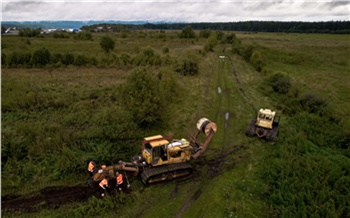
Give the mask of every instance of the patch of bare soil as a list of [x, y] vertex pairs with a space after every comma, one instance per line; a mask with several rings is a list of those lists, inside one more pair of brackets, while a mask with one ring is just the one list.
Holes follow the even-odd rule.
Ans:
[[72, 202], [79, 202], [87, 200], [89, 197], [95, 193], [95, 190], [89, 187], [78, 185], [70, 187], [64, 186], [57, 186], [47, 187], [37, 192], [22, 196], [16, 195], [6, 195], [1, 197], [1, 206], [3, 211], [20, 212], [36, 212], [41, 210], [45, 208], [58, 208], [62, 205]]

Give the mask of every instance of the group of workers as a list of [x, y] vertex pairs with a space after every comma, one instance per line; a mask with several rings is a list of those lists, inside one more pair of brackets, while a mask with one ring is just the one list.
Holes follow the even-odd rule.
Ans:
[[[106, 177], [102, 179], [99, 184], [98, 189], [101, 196], [103, 198], [105, 197], [105, 193], [108, 187], [109, 189], [110, 187], [108, 183], [108, 177], [107, 179]], [[101, 166], [98, 170], [94, 161], [90, 161], [88, 165], [88, 171], [90, 172], [90, 176], [92, 176], [96, 173], [100, 171], [101, 173], [106, 167], [106, 165], [101, 165]], [[122, 173], [116, 172], [116, 186], [117, 190], [122, 191], [123, 177]]]

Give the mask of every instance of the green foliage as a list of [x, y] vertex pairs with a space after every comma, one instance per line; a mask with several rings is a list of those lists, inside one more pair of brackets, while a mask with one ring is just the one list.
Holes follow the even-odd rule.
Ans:
[[191, 26], [187, 26], [185, 27], [184, 27], [179, 35], [180, 38], [195, 38], [196, 36], [194, 31], [193, 30]]
[[24, 37], [35, 37], [40, 35], [41, 29], [37, 29], [23, 28], [25, 29], [20, 29], [19, 32], [19, 36]]
[[282, 72], [276, 72], [269, 77], [268, 82], [275, 92], [282, 94], [284, 94], [288, 93], [292, 85], [291, 80], [291, 79], [286, 73]]
[[[3, 63], [5, 63], [10, 67], [30, 67], [32, 63], [31, 62], [31, 54], [27, 52], [13, 52], [8, 56], [6, 61]], [[5, 57], [3, 58], [6, 58], [6, 54]]]
[[49, 63], [50, 63], [51, 54], [49, 50], [48, 49], [43, 47], [33, 52], [33, 54], [31, 58], [31, 62], [33, 65], [34, 66], [38, 67], [42, 67]]
[[164, 47], [162, 50], [162, 52], [166, 54], [169, 53], [169, 47]]
[[62, 39], [66, 38], [70, 38], [70, 35], [67, 33], [60, 32], [56, 32], [53, 34], [53, 38], [64, 38]]
[[92, 34], [88, 32], [83, 31], [85, 32], [80, 32], [74, 35], [74, 39], [77, 40], [92, 40]]
[[149, 69], [145, 68], [138, 68], [130, 72], [126, 82], [122, 89], [122, 98], [128, 111], [132, 114], [134, 120], [138, 125], [142, 127], [146, 127], [151, 125], [160, 120], [162, 109], [161, 97], [159, 95], [160, 90], [159, 81], [154, 77]]
[[211, 30], [201, 30], [199, 34], [199, 37], [204, 38], [208, 38], [210, 36], [211, 32]]
[[225, 35], [225, 37], [223, 37], [222, 42], [227, 44], [231, 44], [233, 46], [240, 44], [240, 40], [237, 37], [235, 33], [230, 33], [229, 35]]
[[6, 66], [6, 54], [2, 52], [1, 55], [1, 66]]
[[107, 35], [106, 35], [102, 37], [100, 41], [100, 45], [103, 50], [107, 53], [108, 53], [114, 49], [115, 43], [113, 38]]
[[350, 159], [336, 153], [329, 153], [322, 149], [317, 149], [310, 143], [306, 143], [301, 130], [296, 133], [290, 133], [290, 137], [286, 138], [288, 146], [274, 146], [271, 155], [265, 163], [262, 172], [262, 178], [268, 182], [264, 192], [266, 199], [275, 209], [270, 215], [284, 217], [309, 217], [316, 214], [321, 217], [345, 217], [350, 211], [346, 203], [349, 193], [346, 183], [350, 181], [349, 171]]
[[62, 63], [65, 65], [72, 65], [74, 63], [74, 59], [75, 59], [73, 54], [72, 53], [68, 53], [68, 52], [63, 55]]
[[89, 57], [85, 56], [87, 55], [80, 54], [76, 56], [74, 60], [73, 64], [77, 66], [86, 66], [89, 62]]
[[256, 70], [260, 72], [261, 72], [263, 68], [266, 64], [266, 58], [260, 51], [256, 50], [254, 50], [249, 60], [249, 61], [251, 64], [255, 69]]
[[161, 60], [160, 55], [156, 53], [154, 49], [152, 47], [148, 46], [148, 47], [143, 48], [142, 52], [135, 57], [133, 61], [134, 65], [139, 66], [155, 65], [159, 65], [161, 64]]
[[186, 58], [176, 62], [174, 66], [174, 70], [184, 76], [190, 75], [192, 76], [198, 74], [199, 70], [198, 59], [194, 54], [188, 53]]
[[217, 34], [215, 33], [211, 33], [211, 34], [208, 38], [205, 46], [204, 49], [207, 53], [209, 51], [213, 52], [215, 50], [213, 50], [214, 48], [217, 44]]

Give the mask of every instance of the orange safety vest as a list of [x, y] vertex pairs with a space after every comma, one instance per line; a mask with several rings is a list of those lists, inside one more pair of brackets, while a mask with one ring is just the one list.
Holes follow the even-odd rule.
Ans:
[[115, 179], [117, 180], [117, 184], [120, 185], [123, 183], [123, 178], [122, 174], [118, 174], [120, 175]]
[[108, 186], [108, 183], [107, 179], [103, 179], [99, 184], [100, 187], [104, 189]]
[[88, 167], [88, 171], [93, 172], [93, 171], [95, 167], [95, 166], [94, 162], [90, 161]]

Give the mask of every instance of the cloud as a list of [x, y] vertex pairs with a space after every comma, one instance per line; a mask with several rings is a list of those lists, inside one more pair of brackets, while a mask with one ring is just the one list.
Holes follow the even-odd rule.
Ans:
[[199, 1], [193, 0], [182, 0], [178, 1], [170, 0], [160, 0], [156, 1], [146, 0], [132, 0], [128, 1], [110, 0], [103, 1], [89, 0], [80, 1], [72, 0], [54, 0], [38, 1], [4, 0], [2, 3], [2, 20], [9, 21], [27, 21], [50, 20], [98, 20], [147, 21], [154, 22], [158, 21], [181, 22], [225, 22], [254, 20], [309, 21], [349, 20], [350, 8], [350, 1], [337, 1], [315, 0], [310, 1], [292, 0], [288, 0], [284, 1], [280, 0], [223, 0], [218, 1], [210, 0]]

